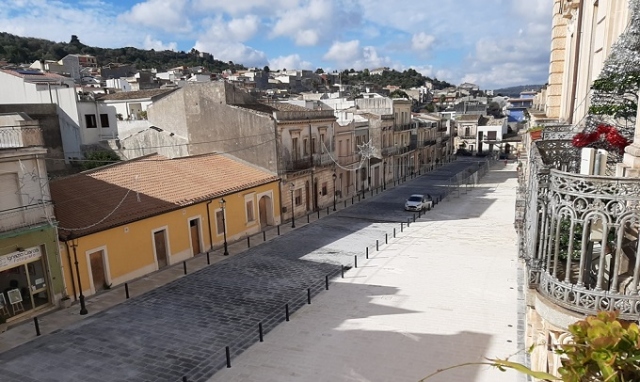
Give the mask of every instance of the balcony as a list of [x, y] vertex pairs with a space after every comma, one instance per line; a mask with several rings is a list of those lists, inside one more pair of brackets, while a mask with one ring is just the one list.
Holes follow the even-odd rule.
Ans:
[[413, 124], [397, 124], [395, 125], [394, 126], [394, 131], [404, 131], [413, 129], [416, 126]]
[[475, 140], [476, 138], [476, 136], [474, 135], [459, 135], [458, 138], [463, 139], [471, 140]]
[[330, 154], [326, 153], [324, 154], [314, 154], [311, 156], [307, 156], [306, 158], [294, 160], [287, 163], [286, 168], [288, 172], [302, 171], [303, 170], [312, 169], [315, 167], [327, 166], [335, 164]]
[[424, 142], [424, 146], [432, 146], [436, 144], [438, 142], [434, 139], [430, 140], [425, 140]]
[[[540, 140], [530, 146], [528, 170], [520, 172], [515, 226], [518, 232], [520, 257], [526, 261], [529, 286], [558, 306], [583, 314], [593, 314], [601, 310], [619, 310], [621, 319], [636, 320], [640, 312], [640, 247], [640, 179], [582, 175], [578, 173], [580, 168], [580, 150], [572, 146], [569, 140]], [[615, 160], [609, 163], [609, 169], [613, 167]], [[555, 137], [563, 135], [556, 132]]]
[[0, 127], [0, 148], [16, 148], [36, 146], [43, 146], [44, 144], [42, 133], [40, 128], [32, 127]]
[[16, 229], [35, 226], [47, 223], [47, 216], [53, 216], [53, 209], [51, 203], [48, 202], [44, 204], [37, 204], [0, 211], [0, 232], [4, 232]]

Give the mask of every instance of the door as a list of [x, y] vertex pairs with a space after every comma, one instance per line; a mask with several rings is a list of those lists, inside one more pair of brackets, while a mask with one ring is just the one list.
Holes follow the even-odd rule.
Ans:
[[95, 292], [97, 292], [105, 289], [107, 281], [105, 275], [103, 250], [101, 250], [89, 254], [90, 266], [93, 284]]
[[310, 190], [309, 183], [308, 180], [305, 184], [305, 188], [306, 204], [306, 210], [309, 211], [310, 209]]
[[166, 232], [167, 230], [162, 230], [154, 232], [155, 252], [156, 257], [159, 269], [166, 267], [168, 263], [167, 258]]
[[270, 224], [268, 217], [267, 206], [268, 197], [266, 196], [262, 196], [259, 201], [259, 216], [261, 229]]
[[193, 257], [194, 256], [198, 254], [201, 253], [200, 239], [199, 228], [199, 219], [194, 219], [189, 221], [190, 229], [190, 234], [193, 253]]

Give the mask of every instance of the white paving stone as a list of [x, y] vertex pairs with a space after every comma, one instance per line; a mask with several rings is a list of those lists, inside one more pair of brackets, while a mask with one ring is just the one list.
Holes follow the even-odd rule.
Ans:
[[[481, 185], [460, 196], [438, 204], [425, 220], [413, 224], [386, 245], [382, 244], [379, 252], [371, 251], [369, 260], [358, 258], [359, 268], [348, 271], [343, 279], [334, 280], [329, 290], [314, 298], [311, 305], [307, 305], [291, 316], [291, 321], [283, 323], [265, 336], [265, 342], [256, 344], [232, 361], [232, 368], [220, 370], [209, 382], [272, 381], [416, 381], [439, 369], [467, 362], [482, 362], [485, 357], [505, 357], [517, 353], [517, 267], [516, 236], [513, 227], [516, 179], [513, 165], [499, 170], [490, 171]], [[516, 381], [521, 378], [513, 371], [502, 372], [487, 366], [469, 366], [442, 373], [428, 380], [435, 382], [491, 382]]]

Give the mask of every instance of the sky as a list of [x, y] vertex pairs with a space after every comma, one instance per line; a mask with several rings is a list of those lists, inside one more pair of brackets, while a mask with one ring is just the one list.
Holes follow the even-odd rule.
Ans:
[[326, 71], [387, 67], [401, 71], [412, 68], [429, 77], [457, 84], [472, 82], [486, 90], [509, 86], [546, 83], [548, 78], [552, 11], [552, 0], [145, 0], [0, 0], [0, 31], [23, 36], [44, 38], [67, 43], [74, 34], [86, 45], [108, 48], [131, 46], [144, 49], [197, 50], [210, 53], [217, 59], [260, 68], [267, 65], [272, 69], [311, 69], [322, 68]]

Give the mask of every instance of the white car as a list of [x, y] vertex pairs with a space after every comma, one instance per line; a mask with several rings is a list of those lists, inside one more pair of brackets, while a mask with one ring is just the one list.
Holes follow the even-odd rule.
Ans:
[[404, 207], [406, 211], [421, 211], [425, 209], [432, 209], [432, 202], [431, 198], [421, 194], [414, 194], [409, 197], [405, 203], [405, 207]]

